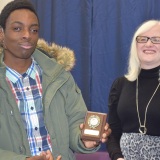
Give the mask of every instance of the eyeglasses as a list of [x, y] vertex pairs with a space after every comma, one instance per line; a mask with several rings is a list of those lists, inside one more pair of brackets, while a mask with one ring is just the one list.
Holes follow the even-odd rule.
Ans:
[[140, 43], [147, 43], [150, 38], [150, 41], [154, 44], [160, 44], [160, 37], [153, 37], [141, 36], [137, 36], [136, 39], [137, 42]]

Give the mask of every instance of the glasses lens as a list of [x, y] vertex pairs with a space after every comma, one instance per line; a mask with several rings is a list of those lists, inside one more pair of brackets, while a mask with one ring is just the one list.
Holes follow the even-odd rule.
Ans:
[[138, 43], [146, 43], [148, 41], [148, 37], [142, 36], [137, 36], [136, 40], [137, 40]]
[[152, 37], [150, 38], [153, 44], [154, 42], [155, 44], [160, 43], [160, 37]]
[[146, 42], [150, 39], [152, 43], [156, 44], [160, 44], [160, 37], [151, 37], [141, 36], [137, 36], [136, 39], [137, 42], [140, 43], [148, 43]]

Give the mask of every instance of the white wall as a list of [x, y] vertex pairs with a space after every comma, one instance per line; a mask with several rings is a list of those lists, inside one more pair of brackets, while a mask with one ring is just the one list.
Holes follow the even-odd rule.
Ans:
[[0, 0], [0, 13], [1, 11], [6, 4], [11, 1], [13, 0]]

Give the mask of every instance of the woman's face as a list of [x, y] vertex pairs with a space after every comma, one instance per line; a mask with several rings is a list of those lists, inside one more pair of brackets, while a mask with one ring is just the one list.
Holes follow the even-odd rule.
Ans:
[[[160, 43], [158, 44], [156, 44], [152, 43], [150, 39], [147, 39], [149, 40], [145, 43], [138, 43], [137, 41], [137, 49], [138, 57], [140, 61], [140, 64], [141, 68], [145, 69], [149, 69], [154, 68], [160, 65]], [[142, 34], [138, 35], [141, 36], [145, 36], [150, 38], [151, 37], [160, 37], [160, 25], [156, 25], [154, 26], [150, 29]]]

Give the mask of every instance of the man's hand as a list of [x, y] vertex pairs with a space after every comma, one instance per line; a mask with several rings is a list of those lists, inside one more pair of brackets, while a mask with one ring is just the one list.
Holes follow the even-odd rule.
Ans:
[[[105, 143], [107, 141], [108, 137], [111, 133], [111, 128], [110, 130], [109, 125], [107, 122], [104, 128], [104, 133], [103, 133], [101, 138], [100, 141], [100, 142], [93, 141], [89, 141], [83, 140], [82, 141], [84, 144], [86, 148], [92, 148], [96, 147], [101, 143], [99, 142]], [[80, 127], [81, 131], [83, 129], [84, 125], [85, 124], [81, 124]]]
[[[44, 151], [39, 155], [45, 155], [47, 159], [48, 160], [54, 160], [54, 159], [50, 150], [47, 150], [45, 153]], [[61, 160], [61, 156], [58, 156], [56, 160]]]
[[48, 159], [47, 159], [45, 155], [42, 155], [38, 156], [33, 156], [25, 159], [28, 160], [50, 160]]
[[[47, 150], [46, 153], [44, 150], [39, 156], [35, 156], [28, 158], [25, 159], [27, 160], [54, 160], [54, 158], [51, 152], [52, 151]], [[56, 160], [61, 160], [61, 156], [58, 156]]]
[[108, 123], [107, 122], [104, 128], [104, 134], [103, 132], [101, 142], [104, 143], [108, 140], [109, 135], [111, 134], [111, 130]]

